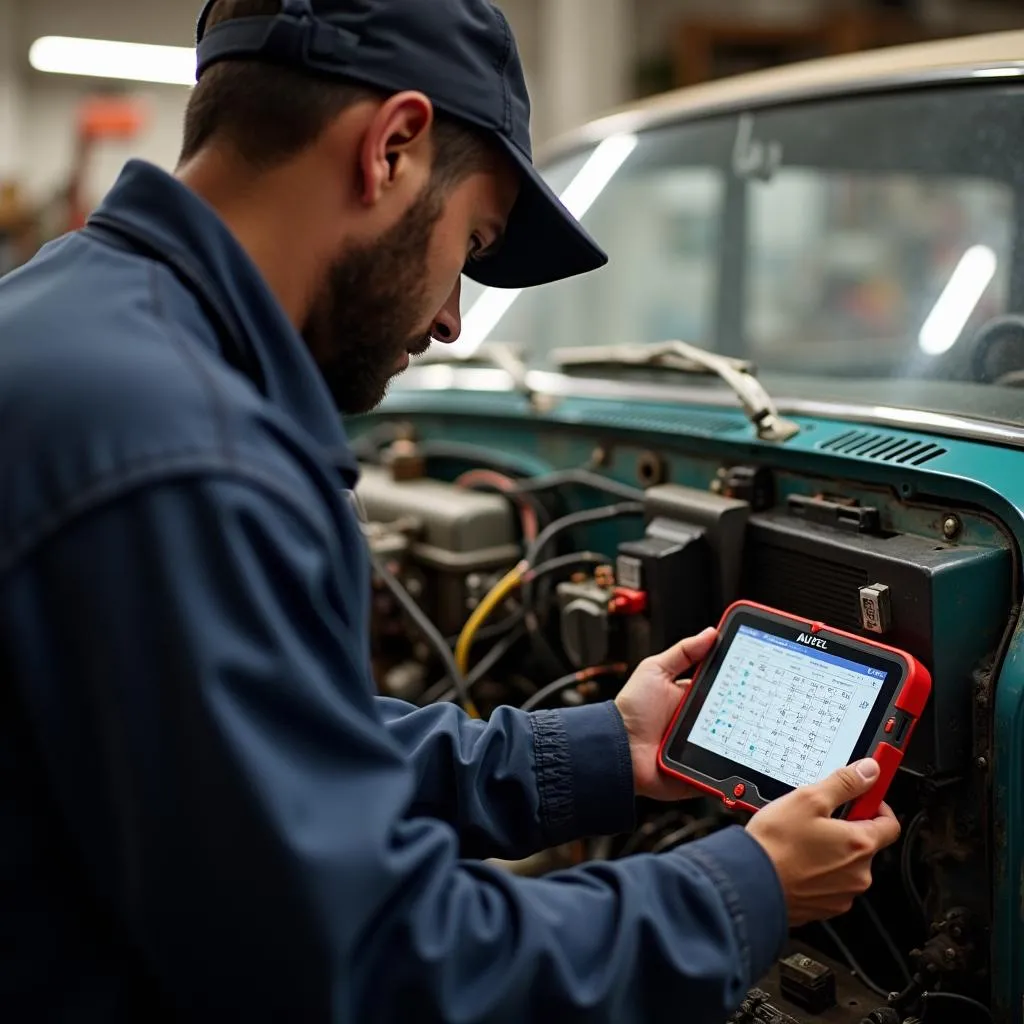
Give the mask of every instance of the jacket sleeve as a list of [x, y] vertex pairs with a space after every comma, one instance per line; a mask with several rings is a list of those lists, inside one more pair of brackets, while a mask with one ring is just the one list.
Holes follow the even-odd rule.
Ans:
[[[151, 486], [80, 517], [8, 575], [1, 593], [15, 675], [26, 683], [30, 715], [60, 809], [96, 899], [114, 919], [148, 975], [182, 1015], [197, 1021], [405, 1022], [411, 1020], [468, 1024], [641, 1021], [719, 1024], [776, 957], [787, 930], [784, 906], [773, 866], [745, 830], [731, 829], [671, 854], [589, 865], [540, 880], [518, 878], [480, 862], [462, 860], [454, 828], [418, 812], [423, 793], [393, 727], [384, 725], [367, 676], [363, 613], [333, 536], [287, 497], [242, 480], [194, 480]], [[507, 772], [526, 764], [498, 757]]]
[[417, 786], [411, 813], [447, 821], [457, 831], [462, 856], [520, 858], [539, 850], [584, 837], [629, 831], [634, 819], [634, 794], [631, 755], [625, 727], [614, 703], [527, 714], [511, 708], [499, 708], [486, 723], [474, 720], [450, 703], [419, 709], [389, 698], [377, 698], [384, 725], [412, 767]]

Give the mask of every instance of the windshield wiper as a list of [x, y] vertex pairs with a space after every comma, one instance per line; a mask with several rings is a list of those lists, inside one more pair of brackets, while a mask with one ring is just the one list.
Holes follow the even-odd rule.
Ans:
[[738, 397], [745, 413], [755, 427], [760, 439], [779, 442], [788, 440], [800, 432], [797, 424], [780, 416], [770, 396], [755, 375], [756, 371], [752, 363], [711, 353], [681, 341], [668, 341], [651, 345], [596, 346], [554, 350], [550, 357], [559, 368], [639, 367], [668, 369], [689, 374], [716, 375], [724, 381]]
[[529, 382], [529, 369], [514, 346], [496, 342], [489, 342], [486, 346], [482, 346], [467, 356], [453, 355], [440, 346], [435, 346], [422, 356], [416, 359], [416, 365], [422, 366], [439, 365], [451, 366], [461, 364], [482, 363], [505, 372], [510, 379], [514, 391], [529, 400], [532, 406], [537, 404], [538, 396]]

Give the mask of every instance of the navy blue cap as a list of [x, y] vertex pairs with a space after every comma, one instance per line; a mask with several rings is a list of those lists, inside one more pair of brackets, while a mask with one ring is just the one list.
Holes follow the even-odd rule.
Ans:
[[494, 255], [466, 266], [466, 274], [485, 286], [522, 289], [589, 272], [607, 264], [607, 256], [558, 199], [533, 167], [530, 134], [530, 102], [514, 37], [505, 17], [490, 0], [283, 0], [279, 15], [231, 19], [206, 30], [207, 18], [216, 0], [208, 0], [197, 26], [197, 79], [212, 65], [227, 60], [260, 60], [306, 70], [313, 74], [342, 78], [390, 92], [414, 90], [424, 93], [438, 110], [489, 132], [522, 172], [522, 187], [501, 246]]

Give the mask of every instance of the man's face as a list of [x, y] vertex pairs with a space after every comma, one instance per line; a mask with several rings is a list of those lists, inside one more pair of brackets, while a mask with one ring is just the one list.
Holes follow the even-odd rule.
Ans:
[[493, 245], [502, 232], [518, 193], [518, 179], [510, 167], [498, 166], [475, 174], [446, 191], [429, 184], [391, 229], [372, 244], [345, 250], [334, 263], [303, 333], [340, 410], [347, 415], [367, 412], [382, 402], [391, 379], [408, 367], [410, 357], [424, 353], [434, 338], [450, 344], [458, 338], [461, 327], [459, 306], [461, 273], [468, 259]]

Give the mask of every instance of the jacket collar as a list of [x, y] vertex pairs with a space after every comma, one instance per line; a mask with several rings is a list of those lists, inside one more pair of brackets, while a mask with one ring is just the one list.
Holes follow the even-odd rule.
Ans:
[[320, 445], [351, 488], [358, 478], [358, 463], [349, 445], [331, 394], [297, 330], [290, 323], [251, 259], [212, 208], [173, 176], [148, 163], [134, 159], [126, 165], [114, 187], [88, 222], [115, 232], [170, 266], [185, 286], [194, 293], [212, 320], [225, 359], [247, 375], [268, 399], [297, 421]]

